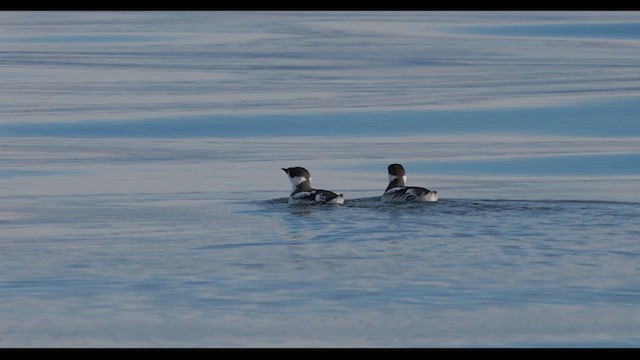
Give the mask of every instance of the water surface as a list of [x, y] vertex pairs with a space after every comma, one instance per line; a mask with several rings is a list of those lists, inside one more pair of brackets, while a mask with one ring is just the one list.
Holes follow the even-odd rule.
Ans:
[[[0, 346], [15, 347], [637, 347], [640, 342], [640, 212], [639, 43], [636, 12], [0, 12], [0, 299]], [[314, 186], [345, 194], [345, 206], [288, 206], [289, 183], [281, 167], [304, 166], [312, 172]], [[437, 190], [442, 200], [433, 204], [381, 204], [379, 197], [387, 185], [386, 166], [397, 161], [406, 165], [409, 184]]]
[[598, 39], [636, 39], [640, 38], [640, 22], [620, 23], [558, 23], [536, 24], [527, 25], [517, 24], [497, 26], [475, 27], [469, 28], [466, 30], [476, 34], [487, 35], [527, 36], [532, 37], [552, 37], [575, 38]]

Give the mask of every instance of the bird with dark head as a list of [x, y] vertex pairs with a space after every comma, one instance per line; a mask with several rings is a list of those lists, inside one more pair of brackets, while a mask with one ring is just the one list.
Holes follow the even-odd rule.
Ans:
[[299, 167], [281, 168], [287, 174], [292, 185], [292, 191], [289, 197], [288, 204], [339, 204], [344, 204], [344, 198], [343, 194], [337, 194], [331, 191], [319, 189], [313, 189], [311, 185], [311, 174], [305, 168]]
[[407, 177], [404, 167], [400, 164], [395, 163], [388, 166], [388, 179], [389, 183], [384, 193], [381, 198], [381, 201], [386, 202], [438, 202], [438, 195], [436, 191], [431, 191], [425, 188], [420, 187], [406, 186]]

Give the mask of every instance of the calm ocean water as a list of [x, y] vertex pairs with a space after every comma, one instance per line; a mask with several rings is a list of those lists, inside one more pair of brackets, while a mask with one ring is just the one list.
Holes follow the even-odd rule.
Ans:
[[[0, 281], [0, 347], [637, 347], [640, 343], [640, 77], [640, 12], [551, 12], [0, 12]], [[288, 206], [290, 184], [280, 167], [303, 166], [311, 170], [314, 186], [345, 193], [345, 206]], [[381, 204], [377, 198], [387, 186], [386, 166], [393, 162], [404, 163], [410, 184], [437, 190], [441, 200], [432, 204]]]

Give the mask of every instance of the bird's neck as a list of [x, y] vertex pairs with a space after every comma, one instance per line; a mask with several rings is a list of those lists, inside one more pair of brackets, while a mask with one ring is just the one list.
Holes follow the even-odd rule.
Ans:
[[405, 187], [406, 175], [400, 177], [392, 175], [389, 175], [389, 184], [387, 188], [387, 190], [388, 190], [395, 187]]
[[311, 190], [311, 185], [310, 180], [305, 177], [301, 177], [295, 176], [297, 177], [291, 178], [292, 188], [293, 193], [294, 192], [309, 191]]

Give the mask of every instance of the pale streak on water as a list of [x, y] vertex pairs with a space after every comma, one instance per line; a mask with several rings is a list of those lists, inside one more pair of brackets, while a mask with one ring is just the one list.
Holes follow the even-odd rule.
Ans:
[[[366, 12], [356, 13], [278, 12], [0, 12], [0, 345], [12, 347], [189, 347], [318, 346], [322, 347], [637, 346], [640, 342], [640, 171], [640, 128], [636, 118], [640, 108], [640, 14], [636, 12]], [[316, 186], [343, 192], [347, 200], [343, 207], [290, 207], [285, 202], [290, 185], [280, 167], [307, 166]], [[375, 199], [386, 186], [386, 166], [391, 162], [405, 163], [410, 183], [439, 190], [441, 202], [427, 205], [382, 205]]]

